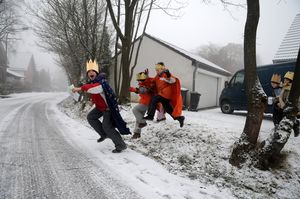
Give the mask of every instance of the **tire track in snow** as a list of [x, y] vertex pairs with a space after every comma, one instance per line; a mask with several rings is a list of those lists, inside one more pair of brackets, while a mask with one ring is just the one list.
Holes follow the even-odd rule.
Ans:
[[[116, 176], [107, 172], [105, 168], [100, 168], [90, 159], [69, 144], [62, 135], [60, 131], [61, 127], [52, 119], [53, 115], [47, 103], [48, 94], [41, 98], [34, 98], [21, 105], [17, 108], [13, 104], [9, 114], [0, 123], [1, 134], [0, 169], [1, 180], [0, 181], [0, 198], [101, 198], [99, 199], [124, 198], [140, 198], [137, 194], [128, 187], [119, 182]], [[9, 106], [8, 102], [5, 106]]]

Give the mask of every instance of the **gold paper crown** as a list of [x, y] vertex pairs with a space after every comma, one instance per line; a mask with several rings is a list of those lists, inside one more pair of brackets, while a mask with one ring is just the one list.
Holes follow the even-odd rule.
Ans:
[[281, 82], [281, 76], [278, 74], [273, 74], [271, 80], [271, 82], [280, 84]]
[[285, 74], [284, 78], [286, 78], [292, 80], [293, 80], [294, 72], [289, 71]]
[[92, 61], [91, 58], [88, 62], [87, 60], [86, 66], [86, 70], [88, 73], [89, 70], [93, 70], [97, 72], [98, 74], [99, 72], [99, 68], [97, 63], [95, 59], [95, 61]]
[[148, 78], [148, 76], [145, 72], [141, 72], [137, 74], [136, 77], [137, 81], [142, 80], [144, 80]]

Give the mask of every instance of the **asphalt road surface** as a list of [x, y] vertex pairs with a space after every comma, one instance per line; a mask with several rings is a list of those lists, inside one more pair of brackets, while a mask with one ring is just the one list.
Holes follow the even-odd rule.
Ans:
[[48, 93], [38, 93], [33, 95], [24, 94], [24, 97], [0, 99], [0, 199], [25, 198], [42, 198], [85, 199], [92, 198], [103, 199], [126, 198], [130, 199], [141, 198], [130, 186], [126, 185], [115, 175], [111, 173], [104, 167], [97, 165], [83, 153], [70, 144], [62, 134], [60, 123], [56, 122], [57, 118], [49, 105], [50, 101], [62, 94]]

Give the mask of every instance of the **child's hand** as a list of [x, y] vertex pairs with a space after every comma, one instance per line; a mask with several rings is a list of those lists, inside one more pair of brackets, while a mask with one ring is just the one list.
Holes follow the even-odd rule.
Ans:
[[80, 91], [82, 89], [79, 87], [74, 87], [72, 90], [73, 93]]
[[136, 88], [132, 87], [130, 87], [129, 90], [131, 92], [136, 92]]

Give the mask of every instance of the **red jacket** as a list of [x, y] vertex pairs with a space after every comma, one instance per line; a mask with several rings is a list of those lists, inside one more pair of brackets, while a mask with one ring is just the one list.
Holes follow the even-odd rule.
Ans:
[[[90, 94], [91, 99], [94, 104], [95, 104], [96, 108], [97, 108], [102, 112], [104, 112], [108, 107], [105, 101], [101, 95], [99, 94]], [[94, 87], [100, 85], [100, 83], [95, 83], [93, 84], [86, 84], [80, 87], [81, 89], [81, 90], [85, 91], [89, 90], [89, 89]]]
[[153, 96], [153, 92], [151, 92], [151, 91], [154, 86], [152, 79], [153, 78], [148, 78], [143, 82], [139, 83], [139, 87], [144, 87], [148, 89], [148, 92], [143, 94], [140, 93], [139, 95], [140, 97], [139, 103], [142, 104], [143, 104], [147, 106], [149, 105]]
[[[153, 92], [154, 85], [153, 78], [148, 78], [143, 82], [141, 82], [137, 85], [140, 87], [136, 88], [130, 87], [130, 91], [133, 92], [138, 93], [140, 97], [139, 102], [139, 104], [142, 104], [148, 106], [150, 103], [154, 93]], [[147, 91], [146, 93], [142, 93], [138, 92], [141, 87], [143, 87], [147, 89]]]

